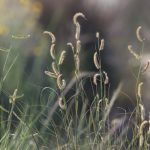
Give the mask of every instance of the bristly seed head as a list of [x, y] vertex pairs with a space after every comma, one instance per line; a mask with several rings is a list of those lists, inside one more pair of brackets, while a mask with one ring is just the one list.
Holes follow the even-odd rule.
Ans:
[[128, 49], [131, 54], [138, 60], [140, 59], [140, 56], [133, 50], [132, 45], [128, 45]]
[[101, 68], [100, 61], [98, 61], [98, 55], [96, 51], [94, 54], [93, 60], [96, 68], [99, 69]]
[[147, 70], [149, 66], [150, 62], [150, 60], [148, 60], [144, 67], [142, 71], [142, 73], [145, 73]]
[[103, 50], [104, 48], [104, 39], [101, 39], [100, 48], [99, 46], [99, 51]]
[[96, 32], [96, 38], [98, 38], [99, 40], [100, 35], [99, 37], [99, 32]]
[[79, 55], [75, 54], [74, 56], [75, 66], [77, 71], [79, 71], [80, 67], [80, 62]]
[[76, 47], [76, 53], [79, 54], [81, 49], [81, 41], [79, 40], [77, 40]]
[[64, 61], [66, 54], [66, 52], [67, 51], [63, 50], [60, 55], [59, 61], [58, 65], [61, 65]]
[[15, 89], [13, 95], [9, 96], [9, 102], [13, 104], [15, 104], [16, 100], [24, 96], [24, 94], [18, 96], [17, 94], [18, 90], [19, 89]]
[[150, 121], [144, 120], [141, 124], [139, 130], [140, 137], [139, 140], [139, 146], [142, 147], [144, 143], [144, 137], [143, 133], [145, 125], [149, 125]]
[[72, 43], [67, 43], [68, 46], [70, 46], [74, 54], [74, 47]]
[[57, 78], [56, 74], [49, 71], [45, 71], [44, 73], [49, 76], [55, 78]]
[[42, 33], [47, 34], [50, 36], [52, 41], [51, 40], [52, 44], [56, 42], [56, 39], [53, 33], [48, 31], [45, 31]]
[[59, 74], [57, 78], [57, 84], [59, 89], [62, 90], [66, 87], [66, 83], [64, 79], [61, 79], [62, 75], [63, 74]]
[[66, 106], [64, 102], [63, 101], [62, 97], [59, 97], [59, 105], [62, 110], [66, 110]]
[[55, 44], [52, 44], [50, 48], [50, 54], [53, 60], [55, 60]]
[[140, 82], [138, 85], [138, 90], [137, 94], [141, 100], [141, 94], [142, 96], [141, 91], [142, 87], [143, 83], [144, 82]]
[[139, 146], [142, 147], [144, 142], [144, 138], [143, 134], [141, 134], [139, 140]]
[[97, 87], [97, 77], [101, 75], [97, 73], [96, 73], [93, 78], [93, 82]]
[[145, 110], [143, 105], [141, 104], [139, 104], [141, 116], [141, 121], [143, 122], [145, 119]]
[[96, 109], [99, 113], [100, 109], [100, 106], [102, 102], [102, 100], [101, 98], [98, 102], [97, 109]]
[[76, 13], [73, 17], [73, 20], [74, 24], [78, 23], [77, 18], [80, 16], [84, 18], [85, 19], [86, 19], [84, 14], [80, 12]]
[[105, 83], [105, 85], [109, 83], [109, 79], [107, 74], [104, 70], [103, 72], [105, 76], [104, 85]]
[[54, 62], [52, 62], [52, 68], [54, 72], [56, 75], [56, 76], [59, 75], [59, 72], [56, 66], [56, 63]]
[[75, 24], [76, 28], [76, 32], [75, 36], [76, 40], [79, 40], [80, 34], [80, 25], [78, 21], [77, 20], [78, 17], [82, 17], [82, 18], [86, 19], [83, 13], [79, 12], [80, 13], [76, 13], [73, 18], [73, 23]]
[[142, 42], [146, 39], [142, 38], [140, 32], [142, 28], [143, 27], [139, 26], [136, 31], [136, 36], [139, 41]]

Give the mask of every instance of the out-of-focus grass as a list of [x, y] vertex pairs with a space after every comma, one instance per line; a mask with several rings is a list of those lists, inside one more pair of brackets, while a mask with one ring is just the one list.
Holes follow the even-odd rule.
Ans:
[[[34, 84], [41, 85], [43, 78], [43, 73], [41, 70], [44, 65], [44, 58], [48, 52], [44, 50], [47, 46], [47, 40], [42, 36], [42, 31], [40, 26], [38, 23], [38, 19], [42, 10], [42, 6], [40, 1], [33, 1], [15, 0], [11, 1], [7, 0], [5, 1], [0, 1], [0, 47], [1, 49], [0, 54], [0, 58], [1, 64], [0, 62], [1, 71], [0, 71], [3, 88], [3, 91], [11, 93], [13, 89], [18, 88], [24, 88], [24, 92], [28, 92], [29, 96], [31, 97], [38, 94], [33, 94], [30, 87], [37, 90], [37, 86]], [[36, 75], [38, 71], [38, 75]], [[2, 81], [5, 80], [5, 82]]]
[[[42, 71], [45, 66], [45, 58], [48, 52], [45, 50], [47, 46], [47, 39], [42, 36], [42, 31], [40, 26], [37, 21], [39, 17], [42, 10], [42, 6], [40, 1], [18, 0], [8, 1], [10, 0], [1, 0], [0, 3], [0, 67], [0, 118], [0, 149], [30, 149], [36, 145], [32, 141], [28, 140], [37, 135], [35, 128], [35, 135], [32, 135], [32, 129], [33, 125], [36, 127], [37, 118], [41, 115], [40, 112], [45, 110], [45, 105], [43, 104], [48, 102], [44, 99], [40, 101], [40, 91], [42, 90], [43, 78], [44, 71]], [[14, 107], [14, 104], [9, 103], [10, 96], [14, 93], [14, 89], [18, 89], [18, 94], [24, 94], [24, 96], [20, 98], [21, 100], [18, 99]], [[45, 93], [45, 97], [47, 96]]]

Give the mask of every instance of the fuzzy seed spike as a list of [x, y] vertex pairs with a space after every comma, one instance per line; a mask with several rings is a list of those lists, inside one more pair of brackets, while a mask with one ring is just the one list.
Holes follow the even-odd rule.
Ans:
[[49, 76], [55, 78], [57, 78], [56, 74], [49, 71], [45, 71], [44, 73]]
[[62, 110], [65, 110], [66, 109], [65, 102], [64, 104], [63, 100], [61, 96], [59, 99], [59, 105]]
[[60, 55], [59, 61], [58, 65], [61, 65], [64, 61], [66, 54], [66, 52], [67, 51], [63, 50]]
[[95, 52], [93, 58], [94, 63], [96, 68], [99, 69], [101, 68], [100, 64], [98, 60], [98, 56], [97, 52]]
[[79, 12], [80, 13], [76, 13], [73, 18], [73, 23], [75, 24], [76, 28], [76, 32], [75, 36], [76, 40], [79, 40], [80, 34], [80, 25], [78, 21], [77, 20], [78, 17], [82, 17], [82, 18], [86, 19], [83, 13]]
[[50, 48], [50, 54], [53, 60], [55, 60], [55, 44], [52, 44]]
[[66, 83], [64, 79], [61, 79], [62, 75], [63, 74], [59, 74], [57, 78], [57, 84], [59, 89], [62, 90], [66, 87]]
[[101, 41], [99, 51], [103, 50], [104, 48], [104, 39], [101, 39]]
[[97, 87], [97, 77], [101, 75], [97, 73], [96, 73], [93, 78], [93, 82]]
[[142, 28], [143, 27], [139, 26], [136, 31], [136, 35], [137, 39], [141, 42], [145, 41], [144, 40], [141, 36], [141, 32], [140, 34]]
[[51, 38], [52, 41], [50, 42], [55, 43], [56, 41], [56, 39], [53, 33], [48, 31], [45, 31], [42, 33], [47, 34], [51, 37]]
[[54, 62], [52, 62], [52, 68], [55, 74], [58, 75], [59, 73], [58, 68], [57, 70], [56, 63]]
[[131, 54], [138, 60], [140, 59], [140, 56], [133, 50], [132, 45], [128, 45], [128, 49]]

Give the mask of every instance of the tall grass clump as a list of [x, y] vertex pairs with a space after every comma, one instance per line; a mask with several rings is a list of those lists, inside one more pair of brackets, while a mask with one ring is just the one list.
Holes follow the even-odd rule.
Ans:
[[[149, 118], [149, 112], [147, 115], [146, 111], [143, 100], [144, 100], [144, 93], [143, 89], [144, 83], [143, 78], [145, 75], [149, 66], [149, 60], [145, 60], [147, 61], [147, 63], [143, 65], [143, 61], [145, 40], [142, 36], [141, 34], [142, 28], [143, 27], [139, 26], [136, 31], [136, 36], [138, 41], [141, 45], [141, 51], [138, 53], [136, 52], [132, 46], [133, 45], [129, 45], [128, 48], [129, 52], [132, 54], [135, 59], [139, 64], [137, 69], [134, 73], [135, 81], [136, 81], [135, 92], [136, 100], [135, 115], [135, 120], [134, 118], [135, 123], [135, 127], [133, 130], [133, 138], [131, 143], [130, 144], [131, 147], [135, 147], [138, 149], [149, 149], [149, 137], [150, 133]], [[138, 142], [138, 147], [137, 145]], [[146, 95], [146, 92], [145, 93]]]
[[[115, 101], [119, 98], [123, 88], [123, 82], [119, 83], [118, 87], [110, 94], [111, 89], [109, 75], [107, 72], [107, 68], [103, 68], [102, 59], [102, 54], [105, 50], [105, 41], [99, 32], [96, 32], [95, 39], [97, 40], [96, 47], [93, 51], [93, 60], [90, 60], [90, 63], [93, 63], [96, 70], [95, 72], [83, 72], [80, 67], [81, 59], [80, 57], [82, 52], [82, 40], [80, 39], [81, 27], [80, 23], [78, 19], [80, 18], [87, 22], [86, 16], [83, 13], [79, 12], [73, 16], [73, 23], [75, 27], [75, 35], [74, 42], [70, 42], [66, 44], [66, 50], [57, 51], [57, 39], [53, 33], [49, 31], [43, 31], [44, 35], [49, 38], [50, 46], [48, 56], [51, 61], [50, 67], [47, 67], [44, 72], [44, 78], [48, 78], [50, 86], [44, 87], [40, 86], [40, 94], [36, 94], [38, 95], [35, 103], [25, 103], [26, 100], [32, 100], [32, 98], [23, 91], [19, 87], [15, 88], [13, 92], [10, 93], [2, 87], [8, 74], [9, 74], [16, 63], [16, 58], [11, 63], [8, 70], [3, 75], [0, 84], [0, 97], [6, 101], [8, 108], [4, 104], [0, 104], [0, 149], [5, 150], [10, 150], [14, 149], [23, 150], [47, 150], [56, 149], [60, 150], [85, 149], [93, 150], [106, 149], [110, 150], [129, 149], [149, 149], [149, 140], [150, 130], [149, 125], [150, 121], [146, 117], [146, 111], [143, 102], [143, 90], [144, 82], [142, 78], [150, 65], [148, 60], [144, 67], [142, 63], [142, 58], [144, 50], [144, 43], [145, 39], [141, 36], [141, 27], [137, 27], [136, 36], [141, 46], [141, 50], [138, 54], [134, 49], [132, 45], [127, 46], [129, 51], [138, 64], [133, 73], [136, 82], [134, 94], [135, 94], [136, 105], [134, 110], [129, 116], [127, 111], [120, 117], [116, 116], [112, 117], [112, 111], [115, 111]], [[73, 76], [71, 79], [67, 79], [63, 72], [64, 62], [68, 56], [67, 54], [71, 49], [74, 62], [74, 67]], [[6, 65], [8, 60], [7, 56], [3, 67], [5, 68], [5, 63]], [[89, 83], [88, 88], [91, 90], [87, 90], [86, 86], [87, 82]], [[8, 49], [5, 53], [10, 53]]]
[[[65, 55], [68, 51], [63, 50], [57, 59], [54, 46], [56, 40], [55, 36], [50, 32], [46, 31], [43, 33], [50, 35], [51, 39], [50, 55], [53, 60], [52, 65], [52, 71], [45, 71], [45, 74], [52, 78], [56, 79], [57, 88], [58, 86], [57, 100], [50, 111], [48, 116], [46, 127], [54, 119], [50, 119], [55, 111], [58, 111], [59, 116], [60, 120], [57, 122], [55, 122], [55, 131], [58, 131], [56, 146], [58, 146], [58, 149], [82, 149], [86, 148], [88, 149], [111, 148], [116, 146], [111, 143], [116, 141], [112, 138], [115, 131], [115, 126], [114, 129], [110, 128], [109, 121], [109, 115], [114, 103], [117, 98], [122, 87], [121, 83], [116, 90], [111, 98], [109, 98], [109, 78], [107, 73], [102, 67], [101, 58], [101, 54], [105, 50], [104, 43], [104, 39], [100, 37], [100, 33], [96, 32], [97, 44], [96, 49], [93, 56], [93, 62], [97, 71], [98, 72], [82, 72], [80, 69], [80, 53], [82, 53], [82, 42], [80, 39], [80, 33], [81, 27], [78, 21], [78, 17], [85, 19], [85, 15], [79, 12], [74, 15], [73, 20], [76, 29], [75, 36], [75, 44], [71, 43], [66, 43], [70, 47], [72, 51], [75, 65], [74, 72], [74, 76], [68, 84], [60, 77], [64, 76], [60, 73], [60, 62], [65, 59]], [[87, 78], [91, 79], [90, 80], [91, 88], [91, 95], [93, 95], [92, 99], [87, 96], [87, 91], [83, 88]], [[71, 95], [69, 99], [66, 99], [66, 93], [73, 89], [75, 94]]]

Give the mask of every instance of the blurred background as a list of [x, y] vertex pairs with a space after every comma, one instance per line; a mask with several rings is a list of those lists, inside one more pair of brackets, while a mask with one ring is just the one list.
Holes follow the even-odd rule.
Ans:
[[[62, 71], [67, 82], [71, 79], [74, 69], [73, 56], [71, 56], [71, 51], [66, 45], [66, 43], [75, 41], [74, 35], [75, 33], [75, 27], [72, 21], [73, 15], [77, 12], [81, 12], [85, 15], [87, 20], [79, 19], [81, 26], [81, 40], [82, 44], [81, 59], [81, 71], [96, 71], [93, 62], [93, 55], [97, 41], [95, 35], [96, 31], [100, 33], [100, 37], [105, 39], [105, 47], [102, 56], [103, 69], [107, 72], [110, 79], [110, 88], [112, 91], [116, 88], [120, 81], [125, 81], [125, 87], [124, 91], [129, 95], [130, 99], [134, 99], [134, 84], [135, 80], [132, 74], [132, 69], [137, 67], [130, 53], [128, 52], [127, 47], [131, 43], [139, 53], [140, 52], [141, 44], [137, 41], [135, 33], [137, 27], [142, 25], [142, 32], [146, 40], [145, 48], [146, 60], [148, 59], [150, 34], [149, 26], [150, 22], [149, 14], [150, 2], [145, 0], [125, 0], [127, 1], [119, 0], [44, 0], [0, 0], [0, 69], [1, 67], [0, 75], [2, 83], [1, 102], [7, 105], [6, 98], [13, 93], [14, 89], [18, 88], [20, 93], [24, 93], [25, 97], [23, 103], [38, 103], [40, 92], [45, 86], [55, 87], [54, 81], [44, 74], [44, 70], [51, 70], [51, 58], [49, 54], [50, 38], [42, 34], [45, 30], [50, 31], [56, 35], [56, 50], [58, 54], [64, 49], [67, 50], [67, 55], [63, 66], [62, 67]], [[149, 90], [149, 85], [147, 83], [145, 92]], [[148, 81], [147, 75], [144, 80]], [[145, 97], [148, 99], [149, 95]]]

